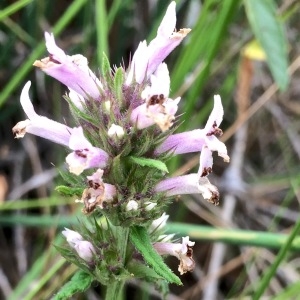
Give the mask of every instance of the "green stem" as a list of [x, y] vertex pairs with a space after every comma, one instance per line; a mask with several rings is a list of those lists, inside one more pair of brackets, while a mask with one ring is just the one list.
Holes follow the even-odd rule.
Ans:
[[[113, 230], [114, 230], [114, 234], [116, 241], [117, 245], [118, 244], [119, 253], [124, 265], [126, 262], [126, 256], [129, 237], [129, 227], [115, 226], [110, 225]], [[105, 299], [108, 300], [114, 299], [115, 300], [123, 300], [124, 298], [124, 292], [125, 280], [118, 280], [111, 278], [111, 282], [107, 285]]]
[[[167, 226], [167, 231], [170, 233], [177, 233], [181, 235], [189, 235], [192, 240], [202, 240], [214, 242], [223, 242], [231, 244], [252, 246], [278, 249], [285, 245], [289, 241], [290, 236], [286, 234], [275, 233], [255, 231], [246, 230], [230, 229], [215, 228], [213, 227], [196, 225], [179, 223], [169, 223]], [[289, 250], [298, 251], [300, 250], [300, 237], [297, 236], [292, 239], [290, 247], [289, 245]]]
[[[279, 252], [271, 266], [264, 272], [260, 280], [258, 287], [256, 287], [255, 292], [255, 293], [252, 299], [255, 300], [259, 300], [268, 286], [271, 280], [275, 274], [278, 268], [285, 258], [287, 254], [292, 248], [292, 246], [293, 242], [298, 235], [300, 230], [300, 219], [299, 217], [293, 229], [287, 238], [285, 243], [281, 248]], [[292, 185], [294, 190], [295, 195], [297, 195], [296, 190], [297, 192], [298, 185], [296, 181], [292, 181]]]
[[124, 280], [122, 281], [113, 281], [111, 284], [107, 285], [106, 291], [105, 300], [123, 300], [124, 298], [124, 288], [125, 282]]

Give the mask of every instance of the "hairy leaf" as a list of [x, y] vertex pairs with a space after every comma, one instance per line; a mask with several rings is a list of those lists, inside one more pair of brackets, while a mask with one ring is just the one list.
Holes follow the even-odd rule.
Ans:
[[75, 273], [75, 274], [71, 279], [70, 281], [66, 283], [54, 297], [53, 299], [56, 300], [63, 300], [68, 299], [73, 295], [76, 293], [86, 291], [90, 286], [93, 280], [93, 278], [88, 274], [82, 271], [79, 271]]
[[144, 158], [140, 158], [131, 156], [130, 159], [133, 162], [141, 166], [153, 167], [154, 168], [158, 169], [164, 172], [168, 173], [168, 170], [166, 165], [162, 161], [154, 159]]
[[131, 241], [138, 250], [142, 255], [147, 263], [152, 267], [157, 274], [161, 276], [169, 282], [179, 284], [177, 285], [182, 285], [180, 278], [174, 274], [164, 262], [162, 258], [155, 250], [152, 245], [150, 240], [149, 235], [145, 227], [136, 226], [131, 229], [130, 236]]

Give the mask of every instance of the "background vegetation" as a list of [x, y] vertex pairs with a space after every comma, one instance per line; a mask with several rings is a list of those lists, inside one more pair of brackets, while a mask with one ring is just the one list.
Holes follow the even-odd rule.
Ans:
[[[300, 243], [299, 192], [300, 174], [299, 103], [300, 31], [299, 15], [300, 3], [296, 0], [225, 0], [177, 0], [178, 19], [177, 28], [189, 27], [193, 30], [185, 42], [167, 58], [172, 80], [172, 96], [181, 96], [181, 131], [203, 127], [212, 107], [213, 94], [221, 94], [225, 112], [222, 128], [232, 162], [228, 166], [219, 158], [215, 158], [214, 173], [210, 180], [220, 188], [221, 206], [215, 207], [196, 196], [184, 196], [174, 202], [169, 211], [171, 222], [168, 229], [181, 235], [188, 234], [196, 243], [194, 254], [197, 266], [194, 272], [183, 277], [184, 287], [171, 286], [171, 293], [168, 299], [239, 299], [249, 296], [254, 299], [265, 297], [275, 299], [298, 299], [300, 288]], [[27, 80], [33, 80], [32, 97], [37, 112], [61, 122], [70, 118], [68, 106], [62, 97], [67, 88], [32, 67], [33, 60], [46, 56], [43, 31], [54, 31], [59, 46], [69, 54], [83, 53], [89, 60], [91, 69], [100, 71], [102, 52], [108, 55], [112, 65], [128, 65], [129, 60], [139, 41], [153, 37], [169, 1], [146, 0], [142, 1], [126, 0], [75, 0], [71, 1], [45, 0], [1, 0], [0, 5], [0, 233], [0, 299], [49, 299], [74, 272], [74, 267], [64, 262], [52, 245], [62, 243], [61, 233], [63, 226], [72, 226], [81, 211], [73, 199], [63, 198], [53, 189], [60, 181], [56, 166], [62, 166], [66, 152], [48, 141], [28, 135], [23, 140], [14, 140], [10, 129], [25, 116], [19, 102], [20, 91]], [[152, 286], [132, 280], [127, 288], [127, 299], [158, 299], [159, 297]], [[186, 155], [170, 162], [170, 167], [177, 175], [197, 167], [199, 155]], [[100, 299], [102, 291], [100, 286], [94, 286], [86, 293], [73, 299]], [[177, 260], [169, 259], [170, 266], [177, 272]]]

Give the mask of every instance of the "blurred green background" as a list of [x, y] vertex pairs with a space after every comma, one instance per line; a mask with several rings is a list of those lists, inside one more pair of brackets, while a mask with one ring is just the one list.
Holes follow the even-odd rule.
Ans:
[[[183, 276], [184, 287], [171, 286], [170, 299], [241, 299], [248, 296], [259, 300], [263, 295], [269, 299], [300, 299], [299, 213], [300, 145], [299, 99], [300, 33], [300, 3], [295, 0], [274, 1], [270, 0], [177, 0], [177, 29], [188, 27], [193, 30], [185, 40], [166, 60], [171, 74], [171, 97], [182, 96], [179, 112], [182, 123], [178, 131], [190, 130], [203, 127], [211, 110], [214, 94], [221, 94], [225, 113], [221, 127], [231, 160], [229, 166], [216, 156], [211, 182], [217, 185], [221, 193], [221, 204], [216, 208], [195, 195], [180, 197], [169, 209], [171, 222], [168, 229], [181, 235], [188, 234], [196, 243], [194, 254], [197, 266], [193, 273]], [[139, 42], [145, 39], [149, 42], [153, 37], [169, 3], [164, 0], [123, 1], [119, 0], [76, 0], [72, 1], [44, 0], [1, 0], [0, 5], [0, 230], [0, 299], [49, 299], [74, 272], [74, 268], [64, 262], [55, 251], [53, 244], [61, 242], [60, 233], [63, 226], [72, 226], [80, 212], [74, 200], [61, 197], [54, 189], [60, 180], [56, 167], [62, 165], [67, 151], [47, 141], [28, 135], [22, 140], [14, 140], [11, 129], [17, 122], [26, 119], [19, 103], [20, 90], [28, 80], [32, 81], [31, 98], [37, 112], [60, 122], [70, 121], [69, 107], [62, 97], [67, 88], [33, 67], [33, 61], [47, 56], [44, 43], [44, 31], [54, 32], [57, 44], [69, 55], [80, 53], [88, 58], [91, 69], [100, 74], [103, 51], [110, 58], [111, 66], [127, 65]], [[132, 280], [127, 287], [125, 299], [160, 299], [153, 286]], [[192, 154], [178, 157], [170, 162], [169, 168], [178, 175], [193, 169], [197, 170], [199, 155]], [[101, 299], [102, 288], [94, 285], [87, 293], [75, 296], [74, 299]], [[169, 259], [170, 266], [177, 273], [177, 260]]]

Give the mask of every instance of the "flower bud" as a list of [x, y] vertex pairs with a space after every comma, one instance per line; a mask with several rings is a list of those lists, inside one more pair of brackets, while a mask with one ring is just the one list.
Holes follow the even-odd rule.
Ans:
[[145, 205], [145, 210], [147, 211], [151, 211], [156, 205], [157, 207], [157, 203], [152, 202], [148, 201], [144, 203]]
[[107, 100], [108, 101], [104, 101], [104, 109], [107, 111], [105, 112], [110, 112], [111, 108], [111, 101]]
[[126, 210], [127, 211], [129, 211], [134, 210], [134, 211], [138, 209], [138, 204], [135, 200], [131, 200], [127, 203]]
[[96, 252], [94, 246], [88, 241], [83, 240], [83, 238], [78, 232], [65, 228], [65, 230], [61, 232], [65, 237], [71, 248], [75, 249], [80, 258], [81, 258], [87, 262], [91, 262], [93, 258], [93, 256]]
[[79, 241], [75, 246], [74, 248], [79, 256], [81, 258], [87, 262], [91, 262], [93, 260], [93, 256], [97, 253], [96, 252], [93, 245], [88, 241]]
[[150, 233], [161, 230], [164, 228], [169, 217], [170, 216], [165, 213], [163, 213], [162, 216], [157, 219], [153, 220], [152, 224], [151, 224], [149, 229]]
[[114, 124], [112, 124], [108, 131], [108, 136], [112, 137], [116, 137], [120, 139], [121, 138], [124, 136], [124, 131], [122, 127], [118, 125]]
[[77, 232], [69, 229], [67, 228], [65, 228], [65, 229], [62, 233], [66, 238], [67, 241], [72, 248], [74, 248], [76, 244], [80, 241], [83, 241], [83, 237]]

